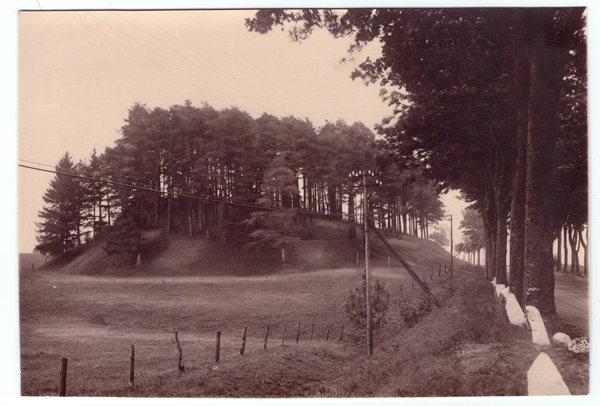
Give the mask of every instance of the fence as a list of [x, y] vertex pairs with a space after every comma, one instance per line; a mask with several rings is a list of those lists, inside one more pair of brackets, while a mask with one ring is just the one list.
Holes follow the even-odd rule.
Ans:
[[[343, 342], [345, 337], [343, 324], [325, 326], [321, 331], [315, 330], [315, 323], [309, 323], [305, 324], [297, 321], [291, 329], [286, 329], [286, 322], [281, 322], [256, 328], [253, 333], [264, 329], [264, 339], [261, 334], [260, 342], [262, 346], [262, 351], [266, 351], [272, 346], [273, 339], [277, 342], [281, 339], [280, 346], [286, 346], [286, 340], [297, 345], [303, 340], [312, 342], [318, 340]], [[444, 263], [437, 266], [424, 267], [419, 270], [424, 281], [433, 280], [435, 276], [440, 277], [444, 274], [450, 275], [448, 264]], [[135, 387], [135, 345], [131, 343], [129, 354], [129, 373], [123, 375], [123, 380], [131, 387]], [[173, 331], [177, 354], [173, 361], [177, 360], [177, 368], [181, 373], [185, 372], [184, 357], [184, 349], [181, 345], [179, 331]], [[62, 358], [59, 387], [58, 392], [60, 396], [66, 396], [67, 390], [67, 368], [68, 362], [67, 358]], [[248, 326], [244, 326], [239, 337], [239, 354], [242, 358], [247, 353], [249, 337], [249, 331]], [[221, 357], [221, 344], [223, 337], [222, 333], [219, 329], [214, 336], [214, 359], [215, 366], [223, 361]], [[400, 295], [410, 294], [402, 289], [404, 285], [400, 284]], [[414, 279], [411, 277], [411, 292], [415, 289]], [[389, 259], [387, 265], [391, 267]], [[288, 321], [287, 327], [291, 326]]]
[[[286, 335], [286, 324], [281, 323], [280, 336], [273, 334], [274, 330], [272, 325], [266, 325], [264, 339], [260, 339], [263, 344], [263, 351], [267, 351], [270, 343], [269, 338], [272, 340], [281, 340], [280, 346], [286, 346], [286, 339], [290, 342], [295, 342], [297, 346], [304, 337], [301, 333], [301, 322], [296, 322], [294, 330], [288, 330]], [[344, 341], [344, 324], [338, 326], [327, 328], [321, 333], [324, 341]], [[124, 382], [127, 381], [130, 387], [135, 387], [135, 377], [136, 373], [135, 368], [135, 345], [131, 343], [129, 354], [129, 373], [123, 375]], [[61, 363], [60, 378], [58, 390], [58, 396], [67, 396], [67, 372], [68, 358], [61, 358]], [[174, 331], [175, 342], [177, 350], [177, 357], [173, 358], [173, 363], [177, 362], [177, 367], [180, 373], [185, 372], [183, 348], [180, 343], [180, 336], [178, 331]], [[214, 368], [223, 361], [221, 355], [221, 343], [223, 336], [221, 331], [216, 331], [214, 345]], [[249, 328], [245, 325], [239, 338], [241, 346], [238, 354], [242, 357], [247, 354], [247, 348]], [[315, 329], [314, 323], [310, 323], [310, 335], [306, 334], [306, 341], [317, 341], [318, 332]]]

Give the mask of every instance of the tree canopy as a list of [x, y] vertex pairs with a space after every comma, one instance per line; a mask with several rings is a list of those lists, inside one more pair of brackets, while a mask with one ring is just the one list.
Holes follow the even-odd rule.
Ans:
[[[359, 168], [372, 169], [383, 167], [379, 161], [386, 152], [371, 130], [359, 122], [348, 124], [341, 119], [316, 129], [310, 121], [291, 117], [280, 118], [266, 114], [256, 119], [236, 108], [217, 110], [206, 104], [197, 107], [187, 100], [183, 105], [151, 109], [138, 102], [130, 108], [121, 130], [121, 137], [101, 154], [94, 152], [88, 161], [77, 165], [77, 173], [95, 180], [76, 182], [79, 188], [75, 194], [80, 201], [77, 224], [70, 224], [74, 233], [68, 244], [72, 248], [82, 244], [84, 235], [93, 242], [99, 235], [104, 237], [104, 248], [107, 253], [121, 256], [126, 263], [142, 265], [143, 235], [149, 229], [162, 229], [167, 235], [173, 233], [192, 235], [201, 233], [220, 240], [234, 239], [248, 247], [280, 247], [284, 242], [305, 237], [304, 224], [311, 215], [319, 215], [332, 220], [362, 221], [355, 214], [358, 210], [374, 212], [379, 226], [399, 231], [404, 218], [404, 232], [408, 232], [405, 219], [410, 218], [410, 232], [426, 236], [428, 223], [435, 223], [442, 213], [442, 206], [430, 181], [421, 170], [404, 178], [402, 187], [393, 186], [399, 182], [387, 168], [381, 188], [373, 191], [369, 208], [365, 208], [361, 187], [349, 177], [350, 172]], [[65, 171], [73, 163], [60, 162]]]

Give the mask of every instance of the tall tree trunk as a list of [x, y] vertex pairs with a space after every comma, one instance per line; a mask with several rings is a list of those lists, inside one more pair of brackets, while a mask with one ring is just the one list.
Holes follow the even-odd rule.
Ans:
[[562, 270], [563, 273], [566, 273], [568, 270], [568, 230], [567, 223], [565, 223], [563, 227], [563, 236], [564, 256], [564, 262]]
[[170, 234], [171, 218], [171, 195], [169, 194], [167, 198], [168, 199], [167, 206], [167, 215], [166, 234], [168, 235]]
[[[589, 266], [588, 247], [588, 243], [583, 243], [583, 237], [581, 229], [580, 231], [580, 241], [584, 248], [584, 267], [583, 274], [584, 276], [588, 276], [589, 270]], [[586, 241], [588, 241], [589, 235], [589, 229], [586, 225]]]
[[555, 268], [556, 272], [560, 272], [562, 265], [562, 255], [561, 257], [562, 249], [562, 225], [558, 227], [557, 238], [558, 238], [557, 245], [556, 268], [555, 266]]
[[482, 217], [484, 228], [486, 255], [486, 275], [490, 280], [498, 277], [496, 262], [497, 257], [496, 252], [496, 247], [498, 220], [497, 221], [496, 205], [491, 197], [494, 193], [488, 191], [484, 197], [484, 202], [483, 206], [485, 209], [482, 214]]
[[110, 191], [107, 191], [106, 202], [108, 203], [106, 204], [107, 212], [108, 225], [110, 228], [111, 224], [111, 220], [110, 205]]
[[[301, 209], [301, 204], [300, 195], [298, 194], [293, 194], [292, 197], [292, 207], [297, 209]], [[296, 189], [299, 190], [299, 181], [298, 176], [296, 176], [295, 183]]]
[[348, 220], [350, 223], [354, 223], [355, 219], [355, 204], [354, 199], [355, 195], [353, 191], [351, 189], [351, 184], [349, 188], [348, 205]]
[[498, 213], [497, 220], [498, 220], [496, 232], [496, 258], [497, 278], [497, 282], [501, 284], [507, 284], [507, 268], [506, 264], [508, 235], [507, 228], [507, 213], [504, 211]]
[[571, 274], [575, 275], [579, 274], [578, 247], [578, 242], [579, 242], [577, 229], [577, 225], [569, 224], [569, 242], [571, 249]]
[[302, 178], [303, 198], [303, 206], [304, 210], [310, 210], [310, 207], [308, 206], [307, 187], [307, 183], [306, 174], [304, 170], [302, 173]]
[[526, 191], [527, 156], [527, 137], [528, 125], [527, 102], [529, 98], [530, 81], [529, 74], [529, 67], [525, 53], [522, 49], [518, 53], [515, 64], [515, 87], [518, 103], [516, 111], [517, 137], [517, 158], [513, 184], [510, 219], [510, 286], [519, 304], [524, 305], [524, 270], [526, 213], [525, 209]]
[[95, 199], [93, 199], [92, 204], [92, 217], [93, 221], [92, 228], [93, 226], [92, 235], [92, 246], [95, 246], [96, 240], [96, 231], [97, 227], [96, 222], [96, 204]]
[[557, 111], [560, 87], [560, 55], [552, 41], [552, 33], [554, 10], [546, 9], [537, 9], [526, 12], [525, 25], [529, 31], [527, 49], [530, 68], [531, 87], [528, 107], [529, 119], [527, 152], [526, 201], [525, 284], [525, 304], [535, 306], [545, 320], [554, 323], [557, 317], [554, 295], [554, 286], [553, 257], [552, 252], [554, 223], [553, 214], [554, 203], [548, 187], [554, 183], [552, 178], [555, 146], [558, 126]]
[[193, 222], [192, 205], [190, 202], [189, 198], [186, 198], [186, 202], [188, 217], [188, 228], [190, 238], [192, 235], [193, 237]]

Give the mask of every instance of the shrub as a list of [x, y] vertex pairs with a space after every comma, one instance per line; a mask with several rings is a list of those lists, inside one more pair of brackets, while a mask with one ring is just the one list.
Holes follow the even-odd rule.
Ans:
[[421, 292], [414, 302], [409, 302], [403, 295], [400, 300], [400, 314], [407, 327], [411, 327], [418, 323], [423, 317], [431, 313], [432, 307], [432, 299], [425, 292]]
[[[362, 337], [366, 339], [366, 323], [367, 319], [366, 296], [366, 276], [364, 272], [362, 278], [363, 282], [351, 291], [347, 301], [344, 305], [344, 309], [348, 318], [356, 329], [360, 332]], [[371, 323], [373, 334], [375, 335], [381, 332], [388, 323], [385, 316], [388, 308], [389, 300], [389, 293], [385, 290], [385, 285], [376, 280], [370, 287]]]

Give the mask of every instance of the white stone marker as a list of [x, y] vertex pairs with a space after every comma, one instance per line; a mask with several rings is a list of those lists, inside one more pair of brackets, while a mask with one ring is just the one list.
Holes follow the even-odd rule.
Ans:
[[542, 346], [550, 346], [550, 342], [548, 336], [543, 320], [537, 308], [533, 306], [526, 306], [527, 318], [529, 322], [530, 327], [532, 331], [532, 339], [533, 343]]
[[561, 375], [555, 365], [547, 354], [543, 352], [541, 352], [536, 359], [528, 371], [527, 375], [528, 391], [528, 396], [569, 396], [571, 395], [570, 391], [564, 382]]
[[525, 316], [514, 294], [508, 294], [505, 307], [510, 323], [517, 326], [523, 326], [525, 323]]

